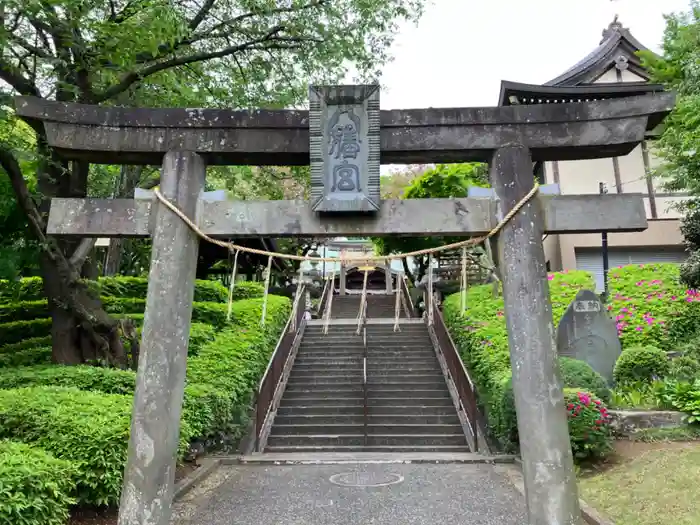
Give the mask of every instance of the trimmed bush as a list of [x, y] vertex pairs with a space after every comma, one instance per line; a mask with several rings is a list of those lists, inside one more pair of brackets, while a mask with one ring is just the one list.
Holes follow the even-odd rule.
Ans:
[[49, 365], [43, 366], [19, 367], [11, 369], [0, 370], [0, 384], [6, 389], [40, 386], [72, 387], [85, 391], [92, 391], [109, 394], [132, 395], [135, 387], [135, 373], [132, 371], [83, 365], [73, 366]]
[[670, 362], [665, 352], [655, 347], [639, 347], [623, 350], [615, 365], [613, 376], [617, 384], [633, 383], [639, 381], [646, 382], [650, 382], [655, 379], [664, 377], [668, 375], [670, 370]]
[[612, 449], [612, 440], [609, 414], [603, 402], [590, 393], [574, 389], [565, 389], [564, 394], [567, 412], [569, 432], [574, 460], [576, 463], [600, 459], [606, 456]]
[[234, 437], [238, 437], [242, 433], [255, 390], [284, 327], [291, 311], [291, 302], [287, 298], [270, 295], [268, 299], [266, 321], [264, 328], [259, 325], [263, 302], [259, 299], [241, 300], [233, 303], [232, 316], [236, 326], [226, 329], [217, 335], [214, 341], [202, 347], [198, 356], [189, 359], [187, 374], [188, 384], [201, 389], [201, 396], [210, 396], [214, 392], [221, 393], [230, 400], [230, 412], [226, 414], [227, 409], [221, 401], [217, 402], [217, 410], [212, 412], [211, 419], [207, 419], [201, 414], [203, 427], [212, 429], [213, 434], [225, 432]]
[[681, 356], [674, 358], [671, 362], [669, 375], [673, 378], [684, 381], [691, 381], [700, 378], [700, 362], [689, 356]]
[[37, 319], [29, 321], [20, 321], [4, 323], [0, 323], [0, 344], [5, 345], [19, 342], [25, 339], [50, 336], [51, 332], [52, 321], [49, 317], [45, 319]]
[[609, 274], [610, 294], [611, 299], [608, 308], [616, 324], [623, 348], [654, 346], [667, 350], [691, 337], [700, 329], [700, 296], [697, 291], [689, 289], [680, 283], [679, 266], [675, 264], [650, 264], [648, 265], [633, 265], [611, 269]]
[[[121, 489], [122, 475], [127, 456], [132, 396], [112, 395], [82, 391], [74, 388], [46, 387], [33, 387], [7, 390], [0, 390], [0, 438], [15, 439], [41, 447], [58, 458], [73, 461], [78, 468], [76, 494], [81, 503], [96, 505], [114, 505], [118, 503]], [[181, 425], [180, 439], [186, 444], [191, 436], [188, 425]], [[183, 453], [187, 448], [181, 447]]]
[[14, 281], [0, 280], [0, 303], [14, 301], [32, 301], [45, 299], [43, 287], [43, 281], [41, 277], [29, 277]]
[[33, 301], [23, 301], [0, 304], [0, 323], [7, 323], [15, 321], [20, 321], [33, 320], [39, 318], [45, 318], [49, 316], [47, 300], [35, 300]]
[[75, 503], [75, 499], [70, 497], [75, 485], [77, 469], [71, 462], [59, 459], [39, 448], [32, 447], [23, 443], [0, 440], [0, 523], [10, 525], [63, 525], [68, 519], [69, 507]]
[[[233, 294], [233, 301], [239, 300], [257, 298], [263, 297], [264, 293], [264, 286], [261, 282], [245, 281], [237, 281], [234, 287]], [[226, 295], [223, 302], [228, 302], [228, 289]]]
[[52, 342], [51, 335], [42, 337], [24, 339], [16, 343], [7, 344], [0, 347], [0, 355], [40, 347], [50, 347]]
[[[103, 296], [144, 299], [147, 293], [148, 280], [144, 277], [120, 276], [102, 277], [96, 282], [87, 282], [88, 286]], [[0, 303], [26, 301], [45, 301], [42, 278], [38, 277], [31, 277], [15, 281], [0, 280]], [[195, 302], [228, 302], [228, 289], [218, 281], [202, 280], [196, 280], [195, 285], [194, 298]], [[262, 283], [241, 281], [235, 285], [233, 300], [262, 297], [264, 289]]]
[[580, 360], [564, 357], [560, 357], [559, 361], [563, 384], [565, 388], [576, 388], [590, 392], [605, 403], [609, 403], [611, 399], [611, 392], [606, 380], [587, 363]]
[[[43, 347], [28, 348], [12, 352], [4, 353], [0, 354], [0, 369], [18, 367], [38, 365], [42, 365], [51, 363], [52, 357], [52, 350], [51, 346], [45, 346]], [[2, 382], [0, 386], [4, 386]]]
[[[460, 298], [458, 293], [450, 296], [444, 301], [443, 310], [446, 323], [465, 364], [470, 370], [477, 387], [481, 404], [485, 410], [491, 431], [505, 449], [511, 451], [517, 448], [517, 431], [511, 385], [511, 370], [502, 296], [493, 298], [492, 285], [470, 287], [467, 293], [468, 308], [463, 318], [460, 314]], [[593, 279], [587, 272], [576, 271], [551, 274], [548, 276], [554, 320], [557, 323], [579, 290], [594, 286]]]

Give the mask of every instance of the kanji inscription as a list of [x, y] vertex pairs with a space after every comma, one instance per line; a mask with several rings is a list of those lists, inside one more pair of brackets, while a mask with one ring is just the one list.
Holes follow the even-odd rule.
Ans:
[[380, 130], [379, 113], [379, 86], [334, 86], [310, 88], [310, 113], [309, 117], [311, 165], [311, 194], [313, 210], [319, 212], [372, 212], [378, 210], [380, 201], [379, 188], [379, 134]]

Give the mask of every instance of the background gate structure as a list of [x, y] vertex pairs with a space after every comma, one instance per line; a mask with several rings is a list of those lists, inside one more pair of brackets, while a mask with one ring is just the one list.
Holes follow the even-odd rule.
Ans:
[[[311, 87], [310, 111], [250, 111], [122, 108], [69, 104], [17, 97], [18, 114], [37, 125], [43, 123], [50, 146], [66, 158], [100, 163], [162, 164], [161, 193], [211, 237], [356, 236], [409, 235], [480, 236], [488, 233], [534, 186], [533, 161], [574, 160], [627, 155], [669, 113], [675, 103], [673, 94], [665, 93], [595, 101], [502, 107], [379, 111], [379, 86]], [[542, 239], [543, 234], [638, 231], [646, 229], [647, 223], [641, 195], [536, 195], [504, 226], [497, 238], [496, 262], [502, 277], [529, 521], [531, 525], [578, 525], [580, 512], [555, 347]], [[152, 237], [152, 257], [128, 457], [119, 516], [119, 525], [167, 525], [170, 519], [175, 464], [199, 239], [189, 226], [161, 203], [129, 199], [53, 199], [48, 229], [51, 235], [101, 237]], [[382, 201], [379, 196], [379, 164], [467, 162], [489, 162], [491, 183], [497, 197]], [[207, 164], [312, 165], [312, 201], [208, 202], [201, 199]]]

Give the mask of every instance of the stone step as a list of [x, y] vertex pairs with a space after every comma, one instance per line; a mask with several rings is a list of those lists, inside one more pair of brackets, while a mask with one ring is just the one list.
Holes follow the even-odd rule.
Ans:
[[[407, 414], [402, 415], [378, 413], [368, 413], [368, 422], [373, 425], [445, 425], [460, 426], [460, 421], [453, 409], [449, 414], [427, 414], [423, 415]], [[274, 425], [322, 425], [345, 424], [364, 424], [364, 410], [348, 413], [326, 414], [277, 414]]]
[[[441, 375], [429, 376], [404, 376], [403, 380], [390, 376], [375, 376], [367, 375], [367, 386], [369, 391], [389, 389], [398, 390], [423, 389], [428, 388], [436, 390], [446, 388], [445, 380]], [[292, 375], [287, 384], [287, 390], [292, 391], [309, 389], [318, 390], [330, 390], [345, 389], [363, 385], [363, 373], [352, 375], [317, 376], [300, 377]]]
[[[330, 424], [317, 424], [313, 423], [301, 425], [297, 424], [288, 425], [275, 423], [272, 429], [271, 436], [282, 436], [331, 435], [343, 435], [364, 434], [364, 426], [363, 422], [355, 423], [343, 422]], [[369, 423], [367, 427], [367, 434], [372, 436], [377, 435], [401, 435], [405, 436], [414, 435], [459, 435], [463, 433], [460, 424], [399, 424]]]
[[[375, 398], [411, 396], [415, 395], [426, 398], [442, 398], [450, 395], [443, 379], [441, 382], [402, 384], [367, 383], [368, 396]], [[295, 397], [309, 397], [317, 394], [321, 395], [336, 394], [338, 398], [347, 395], [352, 396], [359, 393], [364, 395], [363, 385], [361, 381], [352, 382], [346, 381], [338, 384], [326, 383], [313, 384], [307, 383], [288, 383], [284, 395], [291, 399]]]
[[[351, 368], [335, 367], [330, 368], [321, 366], [313, 368], [300, 368], [296, 366], [292, 369], [290, 380], [301, 381], [308, 377], [309, 380], [324, 379], [334, 380], [352, 379], [363, 376], [363, 368], [355, 366]], [[432, 368], [414, 369], [401, 369], [387, 370], [383, 368], [371, 367], [367, 367], [367, 377], [382, 381], [386, 379], [394, 379], [398, 377], [405, 378], [436, 377], [443, 378], [442, 372], [438, 366]]]
[[[335, 407], [356, 406], [363, 407], [364, 397], [362, 393], [351, 395], [339, 395], [335, 393], [324, 394], [311, 392], [307, 395], [297, 396], [291, 396], [284, 395], [280, 403], [280, 407], [287, 408], [316, 407]], [[408, 407], [412, 408], [423, 407], [450, 407], [454, 410], [453, 402], [449, 395], [438, 397], [434, 396], [426, 397], [411, 397], [413, 398], [382, 396], [376, 395], [367, 399], [368, 407], [375, 407], [378, 411], [387, 412], [392, 412], [400, 407]]]
[[420, 446], [422, 445], [404, 446], [299, 446], [267, 446], [264, 452], [275, 453], [299, 453], [304, 452], [313, 453], [336, 452], [375, 452], [379, 453], [388, 452], [407, 452], [462, 453], [471, 451], [467, 445], [449, 445], [445, 446], [437, 445]]
[[[320, 415], [326, 417], [331, 417], [335, 415], [344, 415], [348, 417], [364, 416], [364, 407], [361, 398], [356, 404], [342, 403], [331, 405], [312, 404], [283, 405], [278, 408], [276, 417], [287, 416], [305, 416]], [[389, 414], [393, 417], [413, 417], [434, 416], [443, 418], [451, 416], [457, 417], [452, 402], [440, 405], [435, 404], [407, 406], [398, 405], [390, 406], [368, 406], [368, 416], [387, 417], [382, 415]]]
[[[399, 324], [399, 330], [394, 331], [393, 324], [369, 324], [364, 327], [366, 331], [367, 335], [404, 335], [409, 334], [428, 335], [428, 330], [425, 324], [412, 323], [410, 324]], [[356, 334], [356, 324], [342, 325], [329, 325], [328, 330], [328, 334], [324, 333], [324, 325], [309, 325], [305, 328], [304, 335], [331, 335]]]
[[[407, 435], [395, 434], [377, 434], [367, 435], [366, 446], [384, 446], [399, 447], [422, 446], [466, 446], [466, 438], [462, 432], [454, 434], [411, 434]], [[336, 435], [327, 433], [311, 435], [274, 435], [274, 425], [267, 443], [268, 447], [299, 446], [365, 446], [365, 438], [363, 434], [357, 434]]]
[[[364, 344], [364, 336], [358, 336], [354, 334], [343, 335], [305, 334], [301, 343], [309, 342], [314, 343], [339, 344]], [[367, 343], [406, 342], [415, 342], [431, 344], [431, 339], [425, 335], [419, 334], [388, 334], [384, 335], [367, 335]]]

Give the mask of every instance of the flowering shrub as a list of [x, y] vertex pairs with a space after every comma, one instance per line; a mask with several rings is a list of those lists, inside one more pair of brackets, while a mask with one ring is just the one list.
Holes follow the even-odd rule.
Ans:
[[611, 269], [609, 274], [610, 302], [608, 309], [617, 324], [617, 328], [623, 347], [655, 346], [666, 350], [690, 335], [700, 327], [700, 292], [688, 288], [680, 283], [678, 264], [650, 264], [648, 265], [633, 265]]
[[[443, 312], [449, 331], [476, 383], [481, 403], [485, 409], [491, 431], [499, 440], [506, 450], [514, 450], [517, 446], [518, 438], [510, 383], [511, 375], [510, 360], [502, 297], [493, 297], [491, 284], [469, 288], [467, 295], [468, 308], [464, 316], [460, 315], [460, 293], [449, 296], [443, 304]], [[548, 276], [554, 323], [558, 323], [564, 312], [580, 289], [594, 287], [593, 278], [585, 271], [572, 271], [551, 274]], [[587, 388], [589, 385], [570, 385]]]
[[569, 426], [569, 431], [573, 455], [576, 462], [588, 461], [602, 458], [612, 450], [612, 441], [610, 425], [610, 416], [603, 402], [590, 393], [576, 390], [565, 389], [564, 393]]
[[663, 378], [669, 374], [670, 364], [666, 353], [659, 349], [654, 347], [641, 347], [637, 348], [630, 348], [623, 351], [617, 361], [613, 373], [614, 380], [618, 383], [622, 384], [635, 382], [639, 381], [648, 382], [658, 378]]

